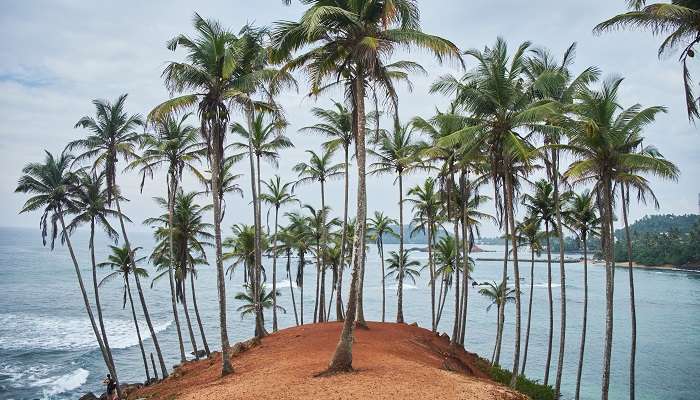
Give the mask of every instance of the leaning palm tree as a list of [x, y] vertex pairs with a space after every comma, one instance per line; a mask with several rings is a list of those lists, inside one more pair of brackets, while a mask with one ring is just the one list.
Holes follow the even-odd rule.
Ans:
[[693, 0], [673, 0], [669, 3], [657, 3], [646, 5], [646, 0], [627, 0], [628, 4], [632, 10], [615, 16], [599, 24], [594, 28], [594, 32], [598, 33], [615, 29], [628, 27], [646, 29], [651, 30], [654, 35], [664, 35], [669, 34], [664, 40], [658, 50], [658, 56], [662, 57], [680, 48], [681, 52], [678, 60], [682, 62], [686, 105], [689, 119], [693, 121], [700, 116], [700, 111], [698, 107], [698, 100], [695, 96], [692, 89], [692, 79], [687, 64], [687, 60], [695, 56], [694, 48], [700, 41], [700, 3]]
[[142, 278], [148, 277], [148, 271], [135, 265], [144, 261], [145, 257], [138, 259], [133, 259], [136, 252], [139, 248], [131, 249], [125, 246], [124, 247], [110, 246], [111, 252], [106, 261], [98, 264], [99, 267], [108, 267], [114, 271], [107, 275], [100, 281], [99, 286], [112, 279], [120, 276], [124, 282], [123, 308], [125, 308], [127, 300], [128, 299], [131, 309], [134, 326], [137, 336], [139, 346], [141, 353], [146, 375], [146, 382], [150, 381], [150, 373], [137, 318], [131, 291], [130, 280], [130, 276], [138, 275]]
[[196, 108], [200, 119], [200, 132], [206, 144], [208, 161], [211, 169], [211, 187], [214, 216], [214, 227], [217, 277], [217, 287], [222, 358], [222, 376], [231, 373], [233, 369], [229, 356], [229, 343], [226, 319], [226, 304], [224, 272], [222, 257], [220, 172], [224, 159], [224, 143], [229, 117], [228, 103], [239, 93], [241, 69], [236, 68], [243, 43], [234, 34], [220, 26], [216, 21], [206, 20], [195, 13], [193, 24], [198, 36], [192, 38], [181, 34], [170, 40], [167, 45], [168, 49], [174, 51], [182, 47], [186, 52], [186, 62], [170, 62], [162, 72], [166, 86], [172, 94], [188, 93], [168, 100], [154, 108], [149, 115], [149, 119], [156, 120], [175, 111]]
[[[145, 183], [146, 177], [153, 178], [156, 170], [163, 168], [167, 170], [166, 178], [168, 221], [168, 226], [174, 226], [175, 203], [184, 170], [193, 173], [197, 178], [204, 179], [196, 166], [205, 154], [205, 145], [198, 140], [199, 135], [196, 128], [185, 123], [191, 114], [187, 113], [179, 119], [170, 114], [151, 121], [154, 132], [143, 135], [142, 140], [143, 154], [128, 166], [132, 168], [138, 168], [142, 178], [141, 188]], [[181, 363], [186, 360], [184, 346], [177, 307], [175, 281], [173, 269], [173, 263], [168, 263], [168, 277], [171, 295], [171, 305], [178, 337]], [[175, 260], [174, 230], [169, 230], [168, 259]]]
[[568, 205], [564, 211], [564, 217], [567, 225], [574, 233], [582, 243], [583, 249], [584, 282], [584, 291], [582, 323], [580, 348], [576, 380], [575, 396], [576, 400], [580, 399], [580, 385], [582, 373], [586, 338], [587, 322], [588, 300], [588, 240], [591, 235], [596, 235], [600, 224], [600, 219], [597, 214], [594, 193], [590, 191], [585, 191], [581, 194], [575, 193], [569, 197]]
[[422, 185], [418, 185], [409, 189], [408, 194], [407, 202], [412, 205], [414, 216], [413, 223], [414, 227], [414, 231], [421, 231], [427, 233], [428, 249], [428, 265], [430, 276], [429, 284], [431, 289], [431, 326], [434, 333], [437, 328], [436, 323], [435, 272], [435, 266], [433, 256], [433, 246], [437, 229], [437, 223], [441, 210], [442, 202], [440, 193], [436, 186], [436, 181], [429, 176]]
[[[645, 173], [668, 179], [677, 179], [679, 169], [655, 152], [639, 151], [642, 140], [641, 132], [644, 127], [654, 121], [656, 115], [666, 109], [660, 106], [643, 108], [638, 104], [623, 110], [618, 101], [618, 92], [622, 79], [614, 78], [604, 82], [601, 90], [585, 90], [580, 95], [580, 99], [573, 109], [574, 119], [572, 126], [573, 134], [568, 145], [561, 147], [573, 155], [574, 161], [564, 174], [576, 184], [587, 182], [595, 182], [594, 189], [599, 200], [601, 220], [601, 238], [606, 264], [606, 319], [601, 391], [601, 398], [608, 399], [613, 331], [614, 253], [614, 184], [625, 181], [627, 173], [641, 174]], [[634, 385], [634, 357], [630, 358], [630, 387], [632, 396]]]
[[65, 215], [77, 211], [77, 207], [70, 195], [71, 188], [75, 187], [77, 179], [75, 173], [71, 172], [70, 167], [75, 158], [65, 149], [57, 158], [47, 150], [44, 162], [29, 163], [22, 170], [23, 175], [19, 179], [15, 192], [26, 193], [32, 195], [25, 203], [20, 211], [22, 213], [43, 210], [39, 225], [41, 229], [43, 245], [47, 244], [47, 236], [49, 236], [52, 251], [60, 228], [62, 234], [61, 240], [67, 245], [76, 274], [81, 293], [88, 316], [106, 366], [114, 378], [118, 382], [116, 371], [107, 353], [98, 327], [95, 321], [76, 256], [74, 252], [65, 221]]
[[[119, 96], [115, 102], [94, 99], [95, 117], [84, 116], [74, 126], [86, 129], [91, 133], [85, 138], [76, 140], [68, 144], [68, 149], [81, 149], [85, 151], [76, 157], [76, 162], [93, 160], [92, 170], [97, 171], [104, 171], [106, 179], [106, 185], [108, 193], [108, 204], [114, 202], [119, 215], [123, 215], [120, 206], [119, 188], [117, 184], [117, 164], [119, 160], [129, 161], [137, 158], [136, 149], [141, 137], [135, 130], [145, 124], [140, 115], [136, 114], [131, 115], [125, 110], [126, 94]], [[134, 276], [145, 317], [157, 354], [163, 377], [167, 377], [167, 370], [146, 304], [139, 277]], [[120, 216], [119, 221], [123, 240], [127, 247], [131, 247], [124, 222], [124, 218]]]
[[89, 245], [91, 257], [93, 290], [99, 325], [106, 352], [112, 365], [114, 365], [113, 358], [104, 324], [98, 285], [94, 240], [96, 227], [101, 227], [108, 237], [116, 243], [119, 235], [111, 225], [108, 218], [117, 216], [117, 211], [112, 209], [107, 203], [108, 195], [104, 185], [105, 177], [104, 173], [98, 174], [94, 172], [90, 173], [81, 169], [78, 173], [78, 181], [73, 194], [77, 211], [66, 227], [69, 234], [78, 227], [84, 224], [90, 224], [90, 234]]
[[[365, 108], [366, 86], [373, 84], [387, 96], [395, 111], [398, 100], [391, 76], [384, 67], [393, 50], [399, 47], [420, 47], [430, 50], [441, 61], [445, 58], [460, 59], [459, 50], [454, 44], [442, 38], [424, 33], [420, 29], [418, 8], [415, 0], [403, 0], [388, 2], [376, 0], [367, 0], [343, 3], [331, 3], [326, 0], [312, 0], [300, 21], [286, 21], [277, 23], [273, 32], [274, 49], [273, 60], [278, 61], [288, 60], [285, 69], [304, 69], [311, 81], [311, 93], [319, 93], [326, 80], [343, 77], [347, 87], [348, 98], [353, 114], [358, 179], [356, 228], [353, 252], [353, 269], [344, 326], [337, 346], [328, 368], [329, 372], [351, 371], [352, 367], [352, 334], [355, 322], [358, 280], [364, 262], [366, 210], [365, 141]], [[304, 53], [294, 56], [293, 53], [305, 48]], [[370, 43], [382, 43], [382, 46], [366, 46]]]
[[314, 125], [302, 128], [299, 132], [310, 132], [325, 135], [330, 139], [323, 143], [324, 148], [330, 152], [334, 152], [339, 147], [343, 148], [344, 160], [344, 194], [343, 225], [341, 233], [341, 237], [339, 267], [336, 291], [337, 295], [336, 308], [336, 320], [343, 320], [342, 299], [342, 282], [343, 270], [345, 266], [345, 252], [347, 240], [348, 206], [349, 184], [349, 168], [350, 146], [353, 140], [353, 117], [352, 112], [339, 102], [334, 102], [334, 109], [325, 109], [314, 107], [311, 111], [314, 116], [323, 121]]
[[[370, 165], [370, 174], [396, 174], [396, 181], [398, 181], [399, 199], [398, 203], [399, 209], [399, 254], [404, 254], [404, 242], [403, 191], [403, 180], [404, 174], [409, 173], [419, 168], [421, 165], [418, 158], [417, 146], [413, 139], [411, 125], [404, 125], [402, 126], [397, 124], [392, 134], [386, 133], [381, 136], [377, 150], [372, 150], [368, 151], [378, 160]], [[399, 277], [398, 282], [398, 304], [396, 321], [399, 323], [404, 323], [403, 308], [403, 277]], [[403, 273], [404, 268], [400, 268], [398, 273]], [[403, 261], [403, 256], [397, 259]]]
[[[479, 293], [488, 299], [490, 302], [487, 308], [488, 312], [492, 306], [495, 305], [499, 308], [504, 308], [507, 303], [515, 302], [514, 294], [515, 290], [507, 287], [507, 284], [505, 280], [498, 284], [495, 282], [485, 282], [480, 284], [481, 288], [479, 289]], [[497, 337], [502, 337], [503, 324], [501, 320], [497, 324]], [[494, 362], [494, 356], [496, 352], [496, 348], [501, 345], [498, 339], [495, 344], [491, 360], [492, 365]]]
[[295, 196], [291, 191], [294, 182], [288, 182], [283, 184], [279, 175], [276, 175], [268, 181], [270, 182], [263, 182], [268, 192], [259, 194], [262, 201], [269, 204], [274, 210], [274, 232], [272, 238], [273, 261], [272, 270], [272, 296], [273, 304], [272, 308], [273, 316], [273, 332], [278, 331], [277, 320], [277, 255], [276, 251], [277, 247], [277, 239], [279, 224], [279, 211], [281, 207], [298, 201]]
[[392, 237], [399, 238], [392, 227], [394, 225], [398, 225], [398, 221], [386, 216], [381, 211], [375, 211], [374, 216], [368, 219], [367, 224], [368, 235], [374, 240], [379, 254], [381, 267], [382, 306], [381, 322], [385, 322], [386, 299], [385, 280], [386, 271], [385, 270], [384, 245], [384, 237]]
[[[319, 154], [311, 150], [306, 150], [310, 157], [308, 162], [300, 162], [293, 167], [293, 171], [298, 173], [299, 178], [293, 186], [318, 182], [320, 187], [321, 203], [321, 210], [326, 210], [325, 195], [325, 185], [327, 181], [341, 177], [344, 165], [332, 163], [333, 151], [325, 150]], [[319, 232], [321, 236], [319, 245], [325, 248], [327, 241], [327, 233], [325, 229], [326, 221], [325, 222], [326, 215], [325, 211], [321, 214], [322, 220], [320, 223], [321, 231]], [[315, 311], [314, 321], [324, 322], [325, 318], [322, 305], [318, 310], [318, 315]], [[317, 265], [317, 281], [318, 279], [318, 274], [325, 264], [323, 257], [323, 253], [320, 253]]]

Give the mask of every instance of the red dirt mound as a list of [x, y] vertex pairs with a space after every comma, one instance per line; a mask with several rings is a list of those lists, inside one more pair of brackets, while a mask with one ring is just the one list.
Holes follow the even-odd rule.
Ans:
[[325, 369], [336, 346], [342, 325], [338, 323], [324, 323], [284, 329], [259, 341], [250, 341], [243, 345], [237, 344], [237, 353], [231, 358], [236, 372], [224, 378], [220, 376], [220, 354], [213, 355], [211, 359], [187, 363], [179, 368], [164, 382], [138, 390], [128, 398], [177, 399], [404, 399], [437, 399], [522, 400], [526, 397], [491, 381], [478, 365], [484, 362], [474, 354], [459, 350], [452, 356], [448, 356], [449, 341], [417, 326], [386, 323], [369, 323], [369, 329], [356, 329], [353, 350], [353, 365], [356, 372], [325, 377], [313, 377]]

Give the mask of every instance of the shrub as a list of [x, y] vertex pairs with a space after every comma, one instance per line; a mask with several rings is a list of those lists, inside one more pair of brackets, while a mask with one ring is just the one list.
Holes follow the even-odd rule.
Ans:
[[[523, 376], [519, 376], [516, 383], [516, 390], [528, 396], [534, 400], [554, 400], [555, 396], [554, 389], [550, 386], [541, 384], [536, 381], [531, 380]], [[509, 385], [511, 378], [511, 372], [498, 366], [493, 366], [490, 370], [491, 377], [496, 381], [505, 385]]]

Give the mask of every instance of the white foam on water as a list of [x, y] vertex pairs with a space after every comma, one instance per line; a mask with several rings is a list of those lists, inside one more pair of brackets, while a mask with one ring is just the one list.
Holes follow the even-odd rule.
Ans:
[[[412, 290], [417, 289], [417, 286], [410, 284], [404, 282], [403, 287], [404, 290]], [[393, 284], [395, 285], [387, 285], [386, 288], [388, 290], [398, 290], [398, 284]]]
[[[282, 280], [284, 281], [280, 281], [276, 282], [276, 287], [277, 289], [284, 288], [289, 288], [290, 286], [290, 284], [293, 288], [297, 288], [298, 287], [295, 282], [291, 282], [288, 280]], [[271, 289], [271, 284], [270, 287]]]
[[[89, 349], [98, 347], [91, 325], [88, 318], [62, 318], [54, 316], [41, 316], [29, 314], [0, 314], [0, 348], [9, 350], [28, 349], [61, 350]], [[111, 348], [127, 348], [138, 344], [138, 339], [131, 320], [112, 319], [105, 319], [105, 326]], [[172, 321], [154, 325], [154, 331], [159, 332], [167, 329]], [[140, 324], [143, 339], [150, 338], [150, 333], [145, 323]]]
[[80, 387], [86, 383], [89, 373], [86, 369], [80, 368], [67, 374], [55, 377], [51, 377], [36, 381], [31, 383], [30, 386], [35, 387], [42, 387], [43, 389], [44, 398], [48, 399], [52, 396], [70, 391]]
[[43, 399], [49, 399], [53, 396], [73, 390], [77, 389], [86, 383], [90, 372], [82, 367], [66, 373], [57, 372], [57, 367], [50, 367], [41, 364], [29, 366], [30, 367], [4, 364], [0, 367], [0, 373], [8, 378], [11, 386], [16, 388], [33, 387], [42, 389]]

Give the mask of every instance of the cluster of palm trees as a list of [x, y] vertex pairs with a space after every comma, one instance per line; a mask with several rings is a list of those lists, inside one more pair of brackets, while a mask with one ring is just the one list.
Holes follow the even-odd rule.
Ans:
[[[143, 181], [165, 171], [165, 197], [156, 200], [165, 213], [143, 222], [153, 228], [157, 244], [148, 258], [158, 271], [154, 282], [167, 277], [181, 361], [187, 360], [181, 326], [186, 325], [195, 358], [201, 355], [188, 309], [187, 280], [205, 356], [211, 354], [196, 301], [195, 282], [198, 267], [209, 263], [205, 250], [214, 249], [223, 375], [232, 373], [227, 324], [226, 276], [241, 266], [246, 292], [236, 294], [241, 314], [255, 317], [255, 337], [267, 336], [264, 311], [272, 310], [272, 331], [278, 330], [278, 287], [277, 262], [286, 258], [286, 271], [296, 324], [304, 324], [304, 270], [307, 264], [315, 264], [314, 323], [329, 321], [335, 301], [335, 319], [345, 323], [327, 373], [352, 370], [352, 339], [355, 326], [367, 326], [362, 306], [367, 242], [375, 242], [381, 258], [382, 321], [386, 321], [386, 278], [397, 280], [397, 323], [403, 323], [403, 282], [414, 281], [423, 267], [405, 247], [406, 235], [422, 231], [427, 237], [431, 330], [438, 331], [450, 290], [455, 304], [450, 346], [464, 346], [467, 330], [470, 280], [474, 262], [470, 256], [482, 220], [492, 220], [503, 230], [505, 240], [502, 281], [481, 284], [479, 292], [497, 306], [497, 327], [492, 362], [499, 365], [506, 304], [514, 303], [515, 332], [511, 386], [524, 371], [529, 345], [535, 253], [547, 252], [549, 313], [548, 350], [543, 382], [548, 385], [553, 349], [552, 239], [559, 241], [560, 321], [554, 390], [560, 394], [566, 337], [566, 279], [563, 248], [564, 230], [573, 232], [586, 246], [592, 234], [601, 237], [606, 271], [606, 311], [602, 398], [608, 398], [613, 331], [614, 220], [621, 209], [625, 226], [631, 198], [655, 200], [646, 176], [676, 179], [677, 168], [644, 142], [642, 131], [664, 107], [621, 106], [618, 96], [621, 77], [598, 83], [601, 73], [595, 66], [572, 72], [575, 44], [559, 59], [526, 41], [511, 52], [502, 38], [489, 47], [462, 52], [451, 41], [420, 31], [418, 6], [414, 0], [368, 0], [347, 2], [313, 0], [299, 20], [278, 22], [271, 28], [246, 26], [237, 34], [195, 14], [195, 36], [178, 35], [166, 44], [170, 50], [184, 53], [184, 61], [168, 63], [162, 76], [172, 96], [143, 117], [125, 112], [126, 94], [112, 102], [95, 100], [96, 115], [81, 118], [76, 126], [89, 131], [86, 137], [72, 141], [58, 157], [47, 152], [45, 162], [26, 165], [16, 191], [32, 194], [21, 212], [43, 209], [42, 237], [61, 235], [70, 251], [88, 315], [105, 362], [115, 379], [117, 375], [102, 318], [97, 267], [112, 267], [108, 277], [122, 277], [137, 331], [140, 336], [130, 285], [133, 278], [163, 377], [168, 374], [153, 326], [140, 280], [148, 275], [128, 237], [118, 181], [122, 169], [138, 172]], [[306, 74], [314, 97], [338, 87], [346, 97], [328, 109], [312, 108], [317, 123], [300, 131], [326, 137], [320, 152], [308, 150], [309, 160], [294, 165], [295, 179], [285, 182], [278, 174], [263, 180], [261, 162], [277, 165], [281, 151], [294, 145], [284, 133], [288, 123], [277, 99], [280, 91], [298, 88], [293, 72]], [[438, 60], [475, 63], [462, 76], [439, 76], [430, 92], [449, 97], [450, 105], [429, 117], [399, 122], [396, 83], [409, 83], [409, 73], [424, 71], [413, 61], [391, 61], [392, 50], [399, 47], [428, 49]], [[384, 174], [396, 178], [398, 221], [378, 211], [368, 218], [366, 178]], [[227, 196], [243, 193], [241, 161], [248, 160], [253, 225], [235, 224], [229, 237], [221, 234]], [[69, 235], [82, 224], [89, 225], [96, 321]], [[521, 247], [530, 248], [530, 291], [526, 328], [522, 328]], [[104, 264], [95, 261], [93, 237], [98, 226], [112, 239], [123, 241]], [[337, 178], [345, 181], [342, 219], [326, 202], [326, 185]], [[583, 256], [585, 295], [576, 396], [579, 392], [587, 321], [587, 254]], [[318, 184], [320, 208], [301, 203], [294, 192], [297, 185]], [[629, 267], [632, 326], [631, 391], [633, 397], [636, 336], [633, 269]], [[427, 178], [419, 185], [404, 189], [404, 176], [419, 173]], [[182, 186], [185, 172], [202, 183], [189, 193]], [[384, 255], [384, 238], [398, 237], [399, 249]], [[357, 190], [349, 190], [350, 160], [355, 158]], [[355, 218], [348, 217], [350, 194], [356, 196]], [[349, 290], [343, 290], [345, 269], [351, 270]], [[151, 376], [144, 348], [139, 338], [147, 378]], [[490, 201], [494, 204], [493, 216], [480, 210]], [[272, 274], [264, 268], [263, 257], [271, 258]], [[517, 204], [523, 204], [527, 212], [518, 219]], [[181, 304], [186, 324], [181, 324], [177, 303]], [[330, 297], [326, 287], [327, 273], [331, 274]], [[374, 111], [366, 111], [366, 100], [373, 101]], [[404, 214], [404, 205], [410, 205], [410, 222]], [[588, 188], [580, 194], [573, 191], [577, 185]], [[292, 286], [299, 287], [299, 307]], [[110, 223], [119, 220], [120, 234]]]

